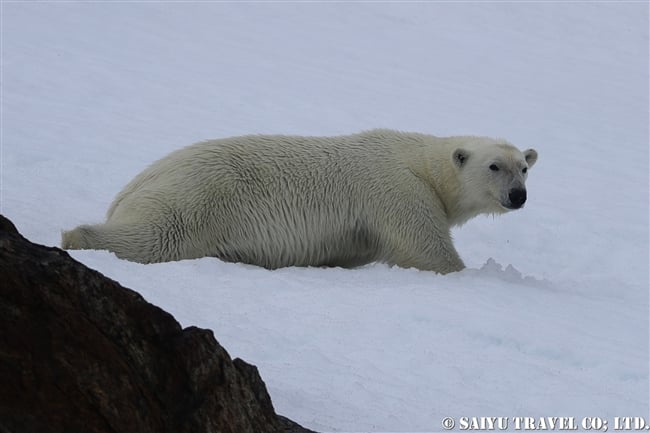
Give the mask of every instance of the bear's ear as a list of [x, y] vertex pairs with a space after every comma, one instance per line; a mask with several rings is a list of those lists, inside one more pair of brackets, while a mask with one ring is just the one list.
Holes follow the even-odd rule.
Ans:
[[537, 151], [533, 149], [529, 149], [523, 152], [524, 156], [529, 168], [530, 168], [534, 165], [537, 160], [538, 156]]
[[452, 156], [453, 163], [459, 168], [460, 168], [465, 165], [469, 157], [469, 152], [464, 149], [460, 148], [459, 148], [454, 151], [454, 152]]

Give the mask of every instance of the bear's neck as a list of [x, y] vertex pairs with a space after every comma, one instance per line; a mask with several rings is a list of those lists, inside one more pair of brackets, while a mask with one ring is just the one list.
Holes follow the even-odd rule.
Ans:
[[450, 226], [459, 226], [481, 213], [480, 209], [476, 208], [470, 203], [466, 203], [462, 189], [463, 187], [458, 178], [458, 170], [453, 166], [452, 159], [453, 148], [449, 148], [449, 152], [442, 152], [442, 157], [434, 158], [428, 157], [424, 157], [420, 161], [427, 161], [427, 166], [425, 169], [427, 178], [431, 187], [435, 192], [437, 197], [444, 208]]

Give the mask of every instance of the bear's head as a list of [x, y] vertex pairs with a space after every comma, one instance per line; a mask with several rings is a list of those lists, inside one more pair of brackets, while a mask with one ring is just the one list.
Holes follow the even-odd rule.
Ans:
[[459, 209], [465, 221], [473, 216], [483, 213], [492, 214], [500, 214], [523, 207], [527, 197], [525, 182], [530, 168], [537, 162], [538, 153], [532, 148], [522, 152], [508, 142], [487, 140], [480, 140], [455, 149], [451, 158], [457, 171], [460, 186]]

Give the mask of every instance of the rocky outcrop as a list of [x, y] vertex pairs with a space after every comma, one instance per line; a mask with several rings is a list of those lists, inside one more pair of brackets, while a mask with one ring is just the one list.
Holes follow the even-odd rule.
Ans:
[[276, 414], [265, 386], [255, 367], [239, 359], [232, 360], [210, 331], [193, 327], [183, 329], [171, 315], [146, 301], [138, 294], [73, 260], [65, 251], [33, 244], [21, 236], [10, 221], [0, 215], [0, 432], [67, 432], [102, 433], [119, 432], [194, 433], [207, 432], [240, 433], [309, 432], [296, 424]]

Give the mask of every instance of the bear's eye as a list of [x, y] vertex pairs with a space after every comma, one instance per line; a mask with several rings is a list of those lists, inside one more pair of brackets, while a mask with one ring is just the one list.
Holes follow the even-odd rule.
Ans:
[[489, 166], [490, 170], [497, 172], [495, 171], [499, 171], [499, 167], [496, 164], [492, 164]]
[[523, 174], [527, 173], [527, 167], [525, 167], [522, 169], [522, 173], [525, 173]]

